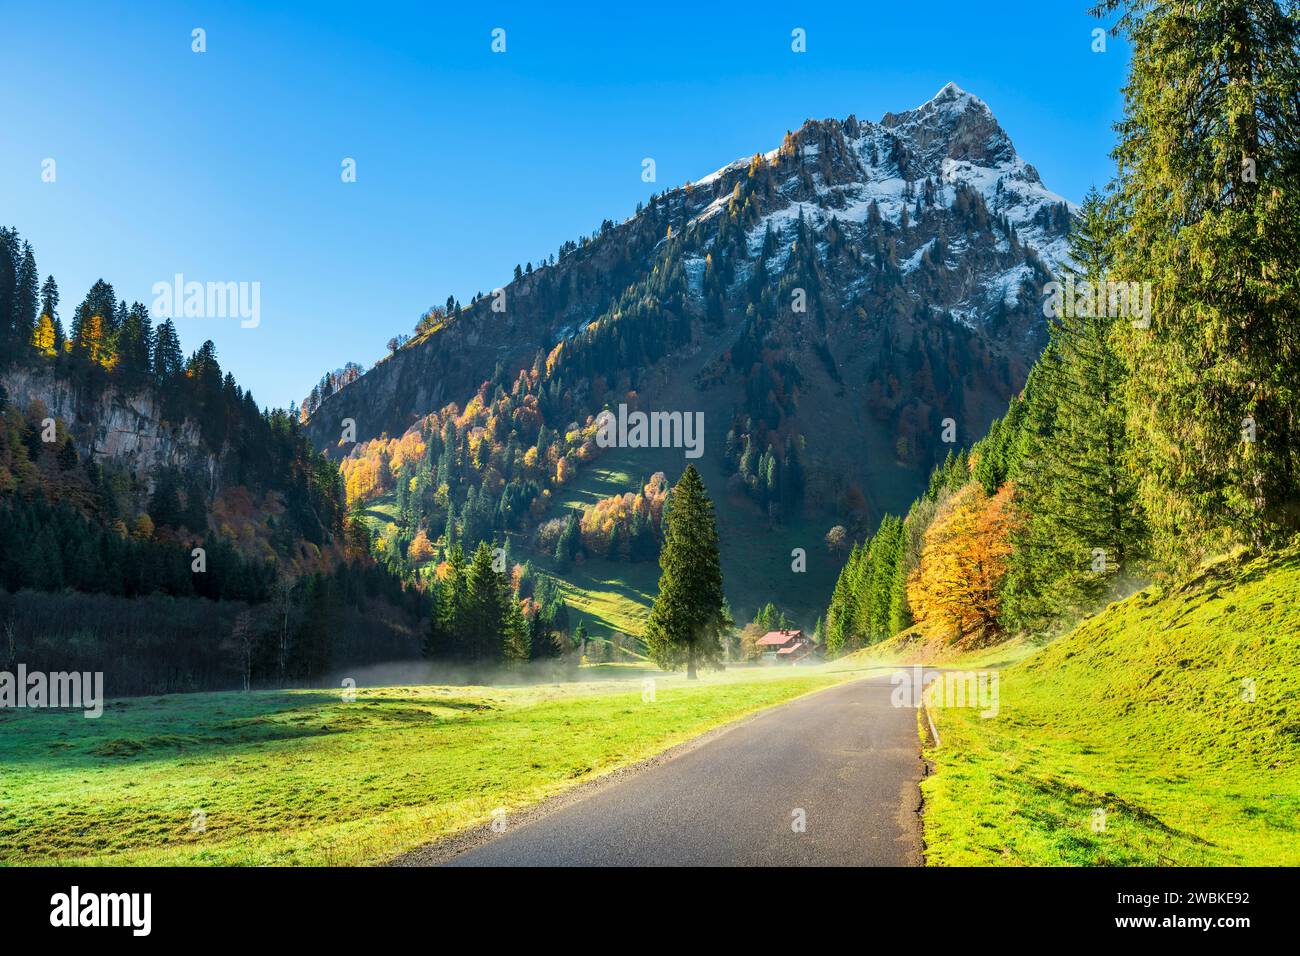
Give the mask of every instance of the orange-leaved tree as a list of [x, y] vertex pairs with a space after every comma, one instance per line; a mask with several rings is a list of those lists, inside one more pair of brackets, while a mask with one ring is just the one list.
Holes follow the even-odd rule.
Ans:
[[999, 589], [1011, 550], [1011, 533], [1018, 519], [1013, 502], [1013, 490], [1010, 484], [1003, 485], [993, 496], [987, 496], [979, 482], [971, 482], [944, 500], [924, 536], [924, 546], [918, 566], [907, 583], [907, 595], [917, 625], [925, 635], [948, 638], [952, 640], [979, 639], [998, 630]]
[[424, 528], [419, 529], [408, 547], [408, 560], [414, 564], [427, 562], [435, 556], [435, 550]]

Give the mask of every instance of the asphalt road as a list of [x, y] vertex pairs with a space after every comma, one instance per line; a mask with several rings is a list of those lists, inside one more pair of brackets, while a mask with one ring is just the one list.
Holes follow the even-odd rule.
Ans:
[[854, 865], [897, 866], [921, 864], [920, 799], [918, 786], [923, 771], [914, 709], [891, 707], [889, 677], [883, 676], [836, 686], [759, 714], [643, 770], [625, 774], [549, 811], [546, 807], [518, 826], [506, 820], [504, 832], [481, 834], [476, 845], [446, 859], [446, 851], [413, 855], [406, 863], [433, 862], [479, 866], [625, 865], [656, 866]]

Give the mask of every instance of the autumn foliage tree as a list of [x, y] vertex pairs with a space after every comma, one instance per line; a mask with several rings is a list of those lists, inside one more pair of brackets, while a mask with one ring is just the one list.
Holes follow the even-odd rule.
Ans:
[[971, 482], [950, 496], [941, 506], [924, 535], [924, 546], [919, 565], [907, 583], [908, 600], [917, 624], [925, 634], [959, 640], [979, 640], [997, 631], [999, 589], [1012, 550], [1011, 533], [1018, 519], [1012, 501], [1012, 486], [1008, 483], [990, 497], [978, 482]]
[[421, 528], [416, 534], [408, 549], [408, 559], [414, 564], [422, 564], [432, 559], [435, 554], [435, 550], [429, 538], [425, 529]]

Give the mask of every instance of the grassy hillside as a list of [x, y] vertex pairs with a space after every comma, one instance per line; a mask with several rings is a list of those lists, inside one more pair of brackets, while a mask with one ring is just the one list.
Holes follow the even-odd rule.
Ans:
[[[931, 864], [1148, 865], [1300, 865], [1300, 552], [1269, 559], [1222, 561], [1177, 587], [1147, 589], [1083, 622], [1064, 638], [1001, 673], [999, 715], [982, 720], [974, 710], [933, 710], [943, 746], [928, 753], [937, 771], [925, 781], [927, 859]], [[1105, 831], [1093, 832], [1093, 810], [1105, 810]]]
[[970, 650], [955, 646], [944, 639], [928, 638], [916, 629], [908, 629], [889, 639], [851, 653], [838, 659], [853, 666], [920, 664], [967, 668], [1003, 668], [1024, 659], [1042, 649], [1043, 645], [1020, 636], [988, 646]]
[[[643, 632], [657, 588], [659, 569], [656, 561], [635, 562], [587, 559], [562, 570], [552, 556], [536, 552], [529, 535], [514, 551], [515, 560], [530, 559], [539, 570], [553, 578], [566, 602], [574, 613], [572, 621], [582, 620], [589, 634], [602, 639], [616, 632], [639, 635]], [[567, 510], [580, 511], [604, 498], [636, 490], [655, 470], [670, 468], [674, 455], [680, 469], [681, 451], [650, 449], [642, 450], [614, 449], [604, 453], [597, 461], [583, 467], [574, 481], [557, 490], [555, 501], [547, 517], [552, 518], [564, 515]]]
[[[843, 558], [828, 554], [822, 539], [836, 519], [811, 511], [773, 525], [744, 495], [727, 493], [727, 476], [718, 457], [708, 454], [692, 462], [700, 470], [715, 506], [726, 592], [738, 622], [744, 624], [765, 604], [774, 600], [802, 626], [810, 630], [823, 610], [825, 598], [833, 586]], [[547, 557], [521, 547], [513, 553], [518, 560], [529, 556], [539, 568], [555, 576], [569, 604], [598, 627], [640, 634], [657, 590], [659, 569], [656, 561], [633, 562], [593, 560], [559, 571]], [[688, 461], [680, 449], [622, 449], [606, 451], [596, 462], [583, 468], [574, 482], [559, 489], [548, 518], [563, 514], [565, 509], [586, 507], [605, 497], [638, 489], [640, 482], [659, 470], [675, 483]], [[721, 448], [731, 418], [722, 408], [705, 408], [706, 449]], [[665, 407], [692, 407], [690, 395], [670, 378], [671, 395]], [[806, 571], [797, 574], [792, 571], [792, 550], [798, 546], [806, 551]], [[908, 485], [907, 496], [916, 489]]]
[[[98, 721], [62, 711], [0, 711], [0, 736], [5, 740], [4, 773], [0, 777], [0, 863], [183, 864], [371, 864], [489, 819], [495, 808], [515, 809], [649, 755], [743, 714], [855, 676], [842, 670], [738, 670], [709, 674], [689, 687], [683, 677], [629, 667], [592, 668], [610, 679], [574, 684], [503, 687], [418, 686], [358, 690], [356, 702], [343, 702], [337, 692], [304, 691], [182, 695], [114, 701]], [[653, 674], [657, 683], [654, 703], [642, 702], [642, 679]], [[205, 813], [206, 831], [193, 832], [193, 811]]]

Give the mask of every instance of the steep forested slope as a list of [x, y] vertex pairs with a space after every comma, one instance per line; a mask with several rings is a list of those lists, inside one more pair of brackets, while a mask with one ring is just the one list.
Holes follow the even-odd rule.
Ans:
[[211, 341], [184, 360], [170, 319], [155, 328], [144, 305], [120, 302], [110, 284], [98, 281], [75, 311], [67, 335], [59, 316], [58, 287], [51, 276], [36, 294], [34, 252], [10, 229], [0, 233], [0, 275], [28, 276], [4, 289], [8, 311], [0, 320], [0, 574], [0, 625], [5, 629], [5, 659], [35, 668], [61, 666], [106, 671], [114, 694], [317, 678], [338, 663], [418, 654], [418, 598], [371, 560], [365, 525], [346, 516], [338, 468], [311, 448], [294, 414], [264, 410], [220, 367]]

